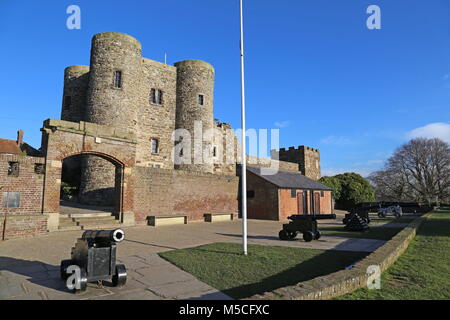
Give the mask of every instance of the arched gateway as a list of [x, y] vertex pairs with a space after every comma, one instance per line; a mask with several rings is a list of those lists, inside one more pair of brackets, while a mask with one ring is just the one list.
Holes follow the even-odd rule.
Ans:
[[62, 171], [62, 160], [77, 155], [91, 155], [100, 157], [114, 164], [116, 168], [116, 193], [115, 212], [116, 216], [122, 223], [130, 225], [134, 224], [133, 201], [134, 182], [132, 171], [135, 163], [136, 151], [136, 138], [134, 134], [123, 129], [84, 122], [73, 122], [51, 119], [44, 121], [43, 129], [42, 151], [45, 156], [45, 175], [42, 206], [42, 213], [49, 215], [48, 230], [57, 229], [59, 224], [61, 175]]

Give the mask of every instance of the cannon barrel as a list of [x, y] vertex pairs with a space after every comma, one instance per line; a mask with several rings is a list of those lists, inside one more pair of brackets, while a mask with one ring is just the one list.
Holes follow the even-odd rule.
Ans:
[[314, 215], [293, 215], [288, 217], [288, 219], [293, 220], [317, 220], [332, 219], [336, 219], [336, 215], [334, 214], [318, 214]]
[[121, 229], [116, 229], [114, 230], [88, 230], [83, 233], [82, 238], [83, 239], [91, 239], [96, 242], [102, 242], [106, 241], [111, 242], [119, 242], [123, 241], [125, 237], [125, 232]]

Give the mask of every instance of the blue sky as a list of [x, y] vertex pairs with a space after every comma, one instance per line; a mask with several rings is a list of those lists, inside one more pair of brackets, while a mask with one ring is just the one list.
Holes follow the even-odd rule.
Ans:
[[[245, 0], [247, 112], [247, 126], [251, 128], [280, 128], [280, 145], [284, 147], [306, 145], [321, 149], [323, 175], [351, 171], [366, 174], [380, 167], [397, 146], [416, 136], [438, 136], [450, 143], [450, 0], [370, 0], [277, 0]], [[167, 51], [169, 64], [186, 59], [200, 59], [210, 62], [216, 68], [215, 117], [240, 128], [239, 10], [237, 0], [190, 0], [64, 1], [0, 0], [0, 31], [2, 71], [0, 79], [0, 137], [14, 140], [18, 128], [25, 129], [25, 140], [36, 147], [40, 146], [40, 130], [43, 119], [60, 117], [64, 68], [70, 65], [89, 64], [90, 39], [94, 34], [107, 31], [124, 32], [136, 37], [143, 44], [143, 56], [162, 62]], [[81, 7], [81, 30], [66, 29], [66, 8], [73, 4]], [[370, 30], [366, 27], [367, 7], [376, 3], [381, 9], [381, 30]]]

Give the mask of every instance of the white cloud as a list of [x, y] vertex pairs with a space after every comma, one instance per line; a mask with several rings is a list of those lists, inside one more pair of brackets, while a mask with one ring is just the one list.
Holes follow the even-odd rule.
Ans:
[[342, 136], [334, 136], [332, 135], [321, 139], [321, 143], [323, 144], [332, 145], [342, 146], [351, 144], [352, 142], [350, 139]]
[[407, 133], [407, 136], [409, 139], [421, 137], [424, 138], [438, 138], [450, 144], [450, 123], [445, 123], [439, 122], [437, 123], [432, 123], [412, 130]]
[[278, 121], [274, 123], [275, 126], [281, 128], [285, 128], [289, 126], [290, 124], [290, 122], [288, 121]]
[[344, 174], [342, 173], [352, 172], [360, 174], [362, 177], [366, 177], [370, 175], [373, 171], [376, 171], [376, 169], [362, 168], [327, 168], [321, 170], [321, 175], [324, 176], [334, 176], [338, 174]]
[[445, 74], [443, 77], [443, 79], [444, 81], [450, 79], [450, 74]]

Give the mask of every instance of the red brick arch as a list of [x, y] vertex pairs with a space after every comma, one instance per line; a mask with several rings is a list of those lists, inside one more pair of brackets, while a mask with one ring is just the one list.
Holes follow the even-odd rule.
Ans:
[[121, 216], [125, 213], [134, 213], [134, 179], [132, 173], [135, 164], [136, 144], [132, 137], [122, 136], [118, 133], [108, 136], [108, 128], [102, 126], [80, 122], [76, 123], [56, 120], [48, 120], [44, 123], [43, 134], [43, 148], [46, 160], [46, 164], [42, 212], [49, 214], [59, 213], [60, 189], [62, 165], [62, 161], [67, 158], [78, 155], [91, 155], [100, 157], [114, 164], [117, 168], [116, 175], [116, 188], [118, 191], [118, 198], [117, 213]]

